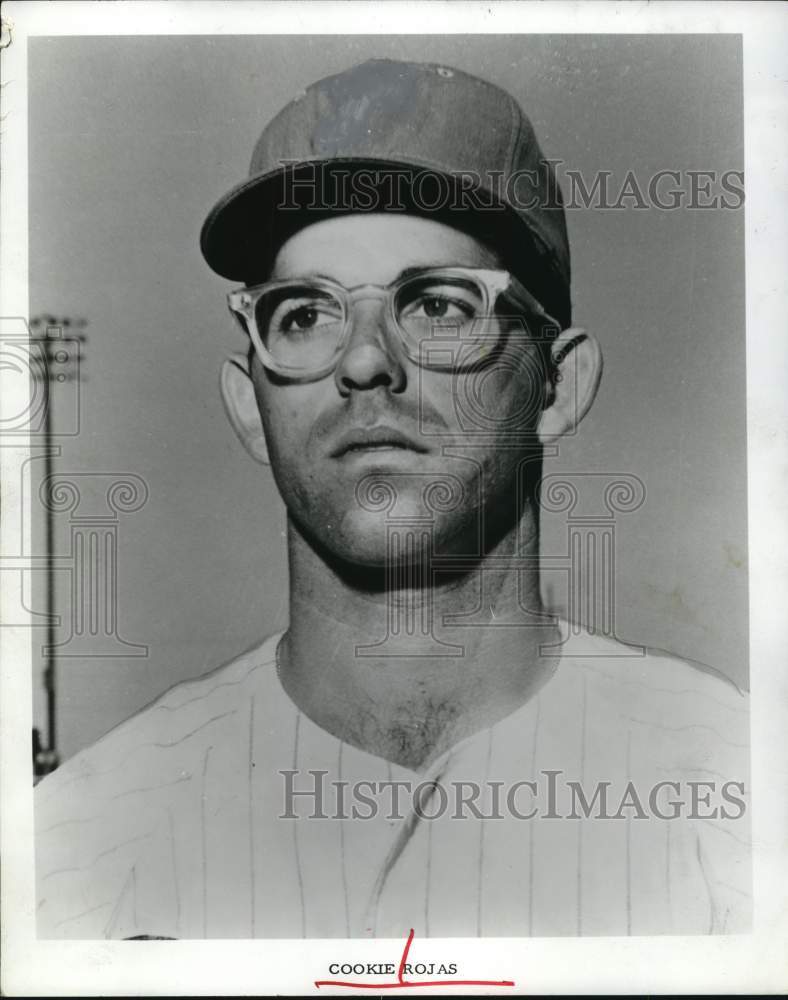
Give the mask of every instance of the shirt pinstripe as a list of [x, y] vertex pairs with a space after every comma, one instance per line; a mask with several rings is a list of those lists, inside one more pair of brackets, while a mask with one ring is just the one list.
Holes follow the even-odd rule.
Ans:
[[553, 769], [592, 788], [602, 780], [647, 790], [659, 781], [748, 781], [747, 698], [732, 685], [681, 660], [653, 653], [640, 658], [622, 657], [620, 644], [584, 635], [581, 656], [574, 655], [570, 634], [558, 670], [537, 696], [496, 725], [461, 742], [421, 776], [339, 741], [298, 711], [277, 682], [274, 653], [278, 636], [208, 675], [179, 685], [48, 777], [36, 789], [38, 925], [42, 937], [119, 938], [148, 935], [188, 938], [400, 936], [412, 926], [420, 936], [657, 934], [747, 931], [750, 917], [749, 819], [746, 812], [740, 819], [517, 819], [424, 819], [404, 808], [402, 819], [305, 819], [313, 801], [295, 800], [301, 820], [283, 820], [283, 769], [324, 771], [329, 781], [498, 781], [506, 787]]

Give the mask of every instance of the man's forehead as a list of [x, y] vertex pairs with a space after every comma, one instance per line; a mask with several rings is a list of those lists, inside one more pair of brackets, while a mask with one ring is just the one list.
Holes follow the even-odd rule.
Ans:
[[272, 278], [322, 274], [343, 282], [390, 282], [407, 270], [435, 266], [460, 265], [482, 267], [497, 266], [500, 262], [496, 254], [484, 244], [469, 234], [439, 220], [398, 213], [357, 213], [342, 215], [304, 225], [283, 243], [275, 257]]

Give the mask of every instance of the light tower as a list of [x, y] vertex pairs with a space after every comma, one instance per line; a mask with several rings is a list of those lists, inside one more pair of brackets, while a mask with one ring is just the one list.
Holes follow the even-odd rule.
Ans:
[[[88, 324], [84, 318], [43, 314], [30, 319], [31, 343], [37, 363], [31, 366], [32, 377], [43, 385], [43, 424], [45, 476], [47, 481], [51, 479], [56, 448], [53, 444], [55, 429], [53, 406], [55, 395], [53, 388], [55, 384], [81, 380], [81, 366], [84, 362], [83, 346], [87, 338], [84, 330]], [[43, 676], [46, 702], [46, 742], [37, 728], [33, 728], [33, 767], [36, 781], [58, 767], [57, 732], [55, 634], [54, 514], [51, 505], [45, 505], [46, 599], [47, 639], [44, 651], [45, 667]]]

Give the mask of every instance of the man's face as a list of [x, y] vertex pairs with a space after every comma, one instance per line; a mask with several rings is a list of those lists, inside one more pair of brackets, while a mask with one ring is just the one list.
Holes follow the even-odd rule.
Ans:
[[[309, 383], [293, 383], [272, 375], [254, 358], [252, 376], [274, 474], [288, 512], [303, 531], [344, 561], [372, 566], [418, 558], [418, 552], [387, 551], [386, 519], [417, 518], [427, 522], [436, 552], [469, 554], [477, 549], [481, 514], [512, 507], [525, 448], [510, 446], [513, 425], [521, 432], [535, 429], [543, 386], [535, 378], [537, 347], [524, 345], [522, 337], [482, 369], [457, 372], [427, 369], [408, 359], [386, 326], [381, 298], [360, 298], [355, 302], [350, 338], [334, 372]], [[276, 258], [271, 280], [324, 276], [351, 288], [368, 284], [389, 285], [407, 269], [443, 266], [494, 268], [502, 266], [492, 251], [472, 237], [441, 222], [406, 215], [360, 214], [340, 216], [305, 227], [283, 244]]]

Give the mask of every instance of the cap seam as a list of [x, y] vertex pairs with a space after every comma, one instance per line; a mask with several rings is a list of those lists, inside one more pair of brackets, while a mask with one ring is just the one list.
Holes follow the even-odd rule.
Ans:
[[522, 138], [523, 116], [513, 97], [507, 94], [509, 98], [509, 108], [513, 126], [511, 130], [511, 136], [508, 157], [508, 173], [510, 177], [513, 172], [516, 160], [515, 155], [517, 152]]

